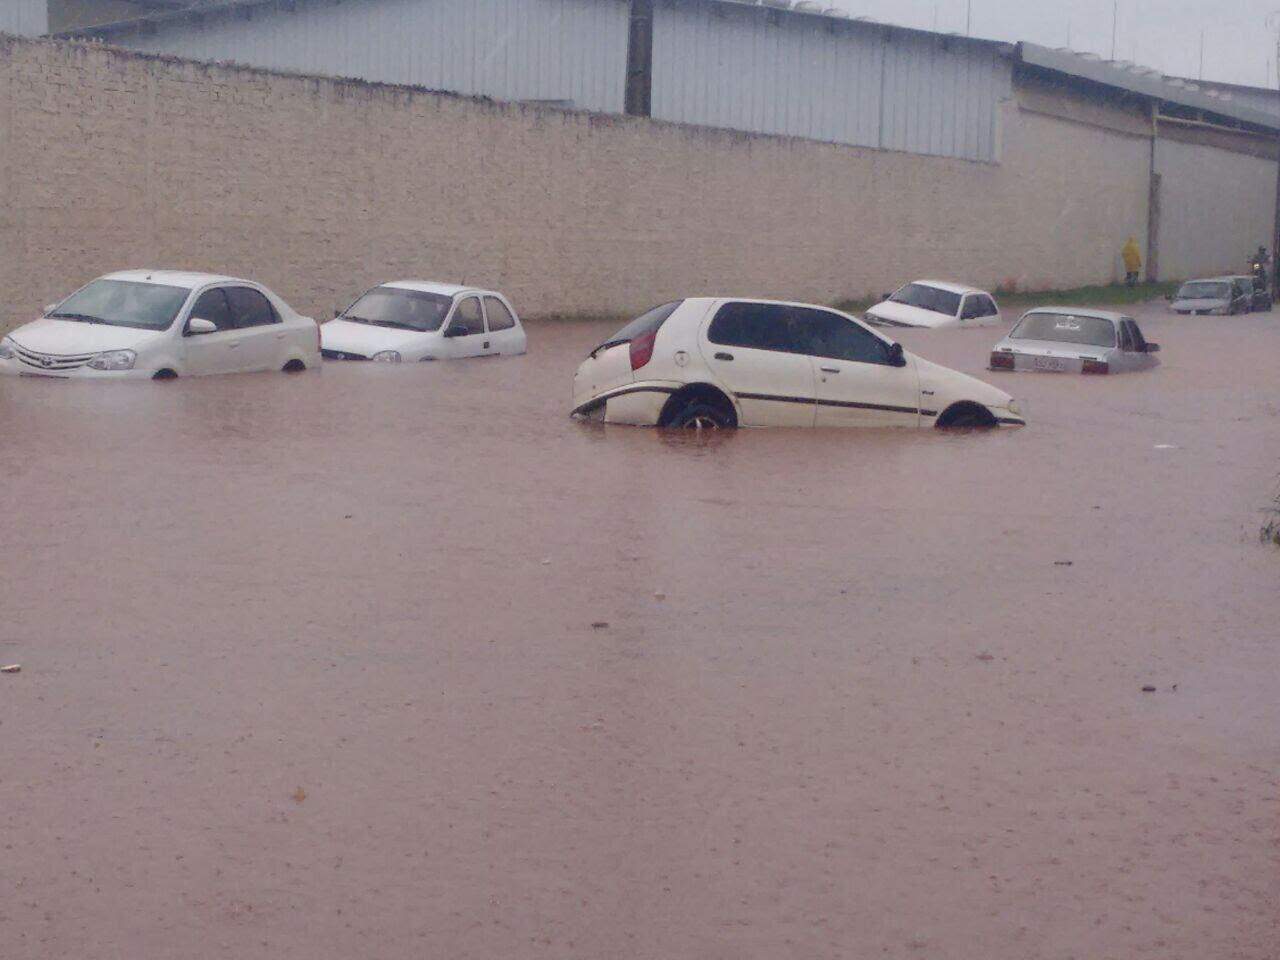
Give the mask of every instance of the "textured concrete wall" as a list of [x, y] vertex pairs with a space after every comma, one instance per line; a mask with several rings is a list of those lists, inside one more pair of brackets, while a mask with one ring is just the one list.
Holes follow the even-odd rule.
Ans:
[[732, 293], [832, 301], [880, 291], [911, 277], [930, 275], [1027, 287], [1067, 286], [1113, 279], [1123, 238], [1146, 228], [1148, 139], [1020, 110], [1012, 102], [1002, 108], [1002, 164], [981, 164], [452, 97], [423, 92], [156, 59], [91, 45], [0, 39], [0, 326], [26, 320], [42, 304], [106, 270], [145, 265], [214, 270], [260, 278], [298, 307], [319, 317], [370, 284], [400, 276], [488, 283], [508, 291], [525, 315], [631, 312], [679, 295]]
[[1159, 270], [1162, 280], [1247, 272], [1248, 259], [1260, 244], [1272, 248], [1275, 229], [1277, 168], [1273, 160], [1227, 151], [1206, 145], [1161, 138], [1156, 150], [1156, 168], [1161, 177], [1160, 195]]

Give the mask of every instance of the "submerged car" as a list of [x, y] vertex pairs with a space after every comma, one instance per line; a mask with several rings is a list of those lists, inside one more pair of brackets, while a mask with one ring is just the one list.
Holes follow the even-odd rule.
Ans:
[[43, 317], [17, 328], [0, 341], [0, 373], [42, 377], [135, 379], [275, 370], [296, 371], [320, 364], [319, 329], [314, 319], [300, 315], [263, 285], [226, 276], [188, 272], [134, 270], [110, 274], [91, 282], [61, 302], [47, 308]]
[[1240, 275], [1229, 278], [1239, 283], [1242, 289], [1249, 297], [1249, 308], [1244, 312], [1269, 312], [1273, 306], [1273, 298], [1267, 287], [1265, 282], [1248, 275]]
[[321, 328], [323, 355], [326, 359], [387, 362], [410, 362], [486, 356], [515, 355], [526, 353], [527, 336], [510, 302], [501, 293], [469, 287], [419, 281], [399, 281], [372, 288]]
[[612, 423], [699, 429], [747, 426], [830, 426], [967, 427], [1025, 424], [1018, 402], [1004, 391], [911, 354], [899, 344], [847, 314], [815, 305], [742, 298], [689, 298], [652, 308], [596, 347], [578, 369], [573, 386], [573, 415]]
[[1184, 283], [1172, 299], [1170, 310], [1183, 315], [1231, 315], [1249, 312], [1254, 309], [1253, 300], [1252, 279], [1243, 277], [1219, 277], [1210, 279], [1194, 280]]
[[1044, 307], [1026, 313], [1008, 336], [997, 344], [990, 357], [990, 370], [1096, 374], [1106, 374], [1151, 368], [1158, 364], [1159, 344], [1146, 341], [1137, 323], [1131, 318], [1115, 313], [1058, 307]]
[[939, 328], [961, 326], [989, 326], [1001, 324], [1002, 320], [998, 306], [990, 293], [965, 285], [936, 281], [923, 280], [907, 284], [868, 310], [864, 316], [867, 321], [878, 326]]

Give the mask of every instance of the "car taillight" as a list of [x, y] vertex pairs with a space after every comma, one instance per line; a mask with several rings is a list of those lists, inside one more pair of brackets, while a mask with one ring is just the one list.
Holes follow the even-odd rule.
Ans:
[[1082, 374], [1109, 374], [1109, 362], [1086, 358], [1082, 358]]
[[990, 363], [990, 367], [994, 369], [1014, 369], [1015, 365], [1015, 359], [1013, 353], [1000, 352], [998, 351], [991, 354]]
[[635, 371], [643, 367], [652, 359], [657, 333], [656, 331], [631, 339], [629, 346], [631, 369]]

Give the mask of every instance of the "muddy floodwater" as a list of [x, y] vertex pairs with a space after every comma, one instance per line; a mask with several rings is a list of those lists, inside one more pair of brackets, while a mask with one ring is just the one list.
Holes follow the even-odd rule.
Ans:
[[0, 380], [3, 578], [0, 582], [0, 660], [23, 668], [0, 679], [0, 955], [7, 960], [126, 958], [521, 958], [1055, 960], [1276, 960], [1280, 939], [1280, 550], [1258, 542], [1280, 471], [1280, 315], [1172, 319], [1154, 307], [1138, 312], [1164, 363], [1152, 373], [1102, 378], [984, 372], [1000, 330], [907, 333], [907, 348], [1000, 385], [1025, 401], [1027, 429], [964, 435], [884, 431], [741, 431], [708, 441], [567, 419], [572, 371], [608, 326], [532, 324], [527, 358], [412, 365], [328, 364], [323, 371], [127, 384]]

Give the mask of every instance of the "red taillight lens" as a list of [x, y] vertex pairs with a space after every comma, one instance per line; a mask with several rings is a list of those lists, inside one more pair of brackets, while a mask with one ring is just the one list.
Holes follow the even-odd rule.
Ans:
[[992, 352], [990, 360], [990, 367], [993, 369], [1014, 369], [1015, 365], [1014, 355], [1012, 353], [998, 352]]
[[657, 333], [655, 331], [632, 339], [629, 345], [631, 369], [635, 371], [643, 367], [652, 359]]
[[1106, 362], [1092, 359], [1082, 358], [1082, 374], [1109, 374], [1109, 364]]

